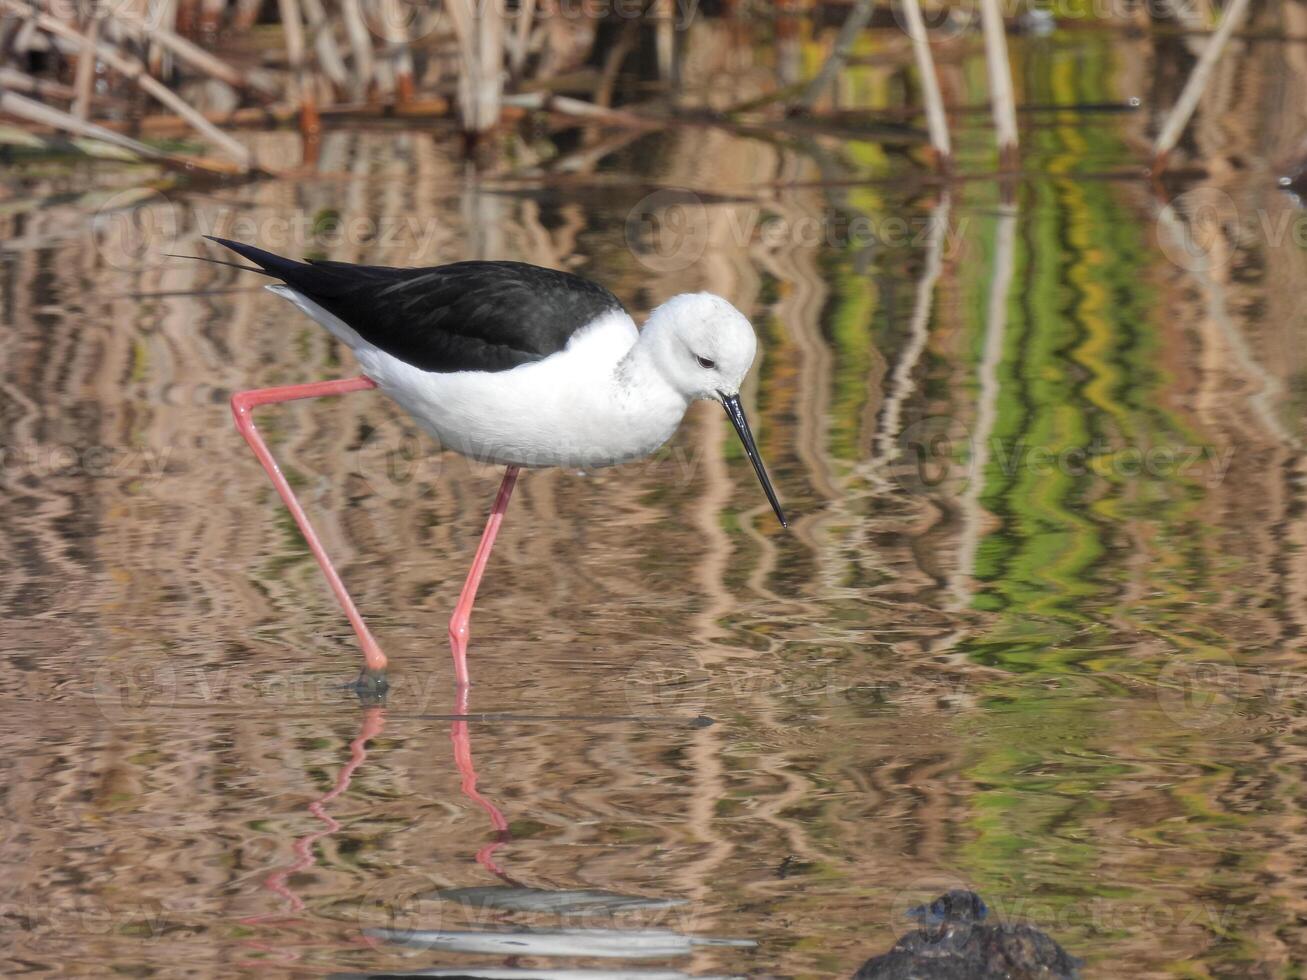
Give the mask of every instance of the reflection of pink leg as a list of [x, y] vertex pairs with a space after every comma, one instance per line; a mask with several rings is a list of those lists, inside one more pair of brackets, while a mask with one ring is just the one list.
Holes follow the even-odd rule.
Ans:
[[[495, 833], [495, 839], [477, 850], [475, 860], [492, 873], [511, 885], [518, 884], [504, 869], [493, 860], [493, 853], [504, 845], [510, 838], [508, 821], [496, 805], [481, 795], [477, 788], [478, 777], [473, 760], [470, 739], [469, 724], [467, 720], [457, 720], [452, 723], [451, 732], [455, 763], [462, 777], [461, 788], [464, 795], [475, 803], [487, 813]], [[468, 687], [464, 685], [457, 688], [455, 714], [465, 719], [469, 709]]]
[[364, 622], [285, 477], [254, 424], [252, 410], [258, 406], [300, 399], [342, 394], [375, 388], [375, 382], [365, 377], [346, 379], [239, 392], [232, 397], [231, 404], [237, 427], [268, 474], [282, 499], [290, 511], [355, 632], [362, 647], [368, 675], [377, 675], [385, 670], [388, 661]]
[[517, 478], [519, 470], [517, 466], [509, 466], [506, 472], [484, 531], [472, 565], [450, 623], [449, 630], [455, 669], [456, 681], [460, 687], [466, 687], [469, 682], [466, 656], [469, 634], [468, 625], [477, 590], [486, 566]]

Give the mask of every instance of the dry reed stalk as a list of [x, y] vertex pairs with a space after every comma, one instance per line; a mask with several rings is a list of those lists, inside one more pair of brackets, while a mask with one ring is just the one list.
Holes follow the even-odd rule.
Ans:
[[[299, 119], [300, 106], [288, 103], [278, 103], [269, 106], [240, 108], [235, 110], [206, 114], [206, 119], [217, 125], [236, 127], [291, 123]], [[390, 106], [388, 115], [396, 118], [424, 120], [449, 116], [449, 101], [439, 97], [420, 98], [405, 106]], [[351, 102], [320, 106], [319, 115], [326, 118], [355, 120], [362, 122], [377, 119], [379, 106], [374, 102]], [[155, 114], [142, 118], [133, 124], [142, 132], [158, 136], [184, 133], [190, 128], [187, 121], [175, 115]], [[128, 124], [107, 121], [101, 124], [106, 128], [116, 131], [126, 128]]]
[[360, 5], [359, 0], [342, 0], [342, 16], [353, 57], [354, 83], [352, 90], [352, 97], [358, 100], [366, 99], [375, 77], [372, 44]]
[[412, 101], [415, 96], [414, 66], [404, 25], [403, 0], [378, 0], [383, 39], [386, 44], [386, 63], [391, 76], [390, 82], [396, 103], [401, 105]]
[[232, 22], [233, 28], [238, 31], [247, 31], [253, 28], [257, 22], [258, 16], [262, 5], [261, 0], [237, 0]]
[[673, 78], [675, 63], [675, 55], [676, 13], [675, 0], [654, 0], [653, 9], [656, 24], [655, 29], [655, 43], [659, 79], [665, 82]]
[[201, 0], [201, 29], [204, 34], [210, 36], [216, 35], [221, 28], [227, 0]]
[[448, 0], [448, 8], [457, 36], [462, 65], [458, 87], [460, 114], [465, 134], [474, 137], [486, 133], [499, 122], [503, 93], [504, 12], [500, 4], [482, 2], [478, 0]]
[[[202, 114], [187, 103], [178, 95], [149, 75], [144, 65], [101, 38], [91, 45], [101, 61], [190, 123], [197, 132], [232, 157], [243, 172], [251, 168], [250, 153], [246, 147], [207, 121]], [[0, 0], [0, 7], [27, 18], [29, 22], [48, 33], [84, 47], [87, 42], [86, 35], [53, 16], [38, 11], [17, 0]]]
[[[149, 34], [166, 33], [175, 31], [177, 14], [177, 0], [155, 0], [156, 6], [153, 14], [152, 23], [146, 28]], [[165, 54], [168, 48], [157, 37], [151, 36], [147, 54], [147, 64], [152, 75], [162, 77], [165, 71]], [[130, 22], [130, 15], [136, 12], [125, 9], [115, 12], [114, 18], [116, 23]]]
[[611, 107], [613, 93], [621, 67], [634, 47], [638, 39], [640, 26], [638, 21], [632, 19], [624, 21], [617, 41], [609, 48], [593, 98], [596, 105], [606, 108]]
[[13, 91], [37, 94], [49, 98], [72, 101], [76, 98], [76, 91], [71, 87], [57, 82], [35, 78], [12, 68], [0, 67], [0, 87]]
[[902, 0], [922, 87], [922, 94], [931, 141], [938, 169], [948, 169], [951, 159], [951, 146], [947, 120], [935, 65], [924, 20], [918, 0]]
[[503, 106], [518, 109], [547, 111], [616, 126], [643, 129], [661, 129], [680, 121], [654, 119], [626, 111], [607, 108], [586, 101], [544, 92], [533, 92], [506, 96], [502, 100]]
[[1157, 173], [1165, 169], [1167, 160], [1187, 125], [1232, 35], [1245, 17], [1250, 0], [1232, 0], [1221, 19], [1220, 24], [1200, 56], [1176, 104], [1168, 115], [1154, 144], [1153, 172]]
[[509, 55], [509, 70], [512, 77], [516, 79], [521, 76], [529, 52], [532, 30], [535, 18], [536, 0], [522, 0], [516, 15], [515, 29]]
[[16, 117], [41, 126], [45, 126], [81, 137], [100, 141], [127, 150], [145, 159], [159, 159], [167, 155], [133, 139], [11, 91], [0, 89], [0, 110]]
[[870, 21], [874, 8], [874, 0], [856, 0], [837, 37], [831, 52], [817, 75], [807, 87], [798, 101], [797, 108], [808, 109], [813, 107], [836, 77], [858, 36]]
[[[233, 168], [218, 161], [199, 159], [164, 152], [100, 125], [77, 118], [71, 114], [10, 91], [0, 88], [0, 111], [40, 126], [45, 126], [95, 143], [91, 146], [78, 145], [78, 149], [93, 155], [104, 156], [95, 147], [105, 145], [127, 151], [138, 158], [152, 160], [189, 170], [197, 170], [211, 174], [228, 175], [233, 174]], [[54, 146], [47, 140], [41, 140], [45, 146]]]
[[998, 0], [981, 0], [982, 23], [991, 96], [991, 102], [999, 154], [999, 170], [1014, 170], [1017, 161], [1018, 135], [1011, 71], [1002, 12]]
[[[137, 13], [124, 10], [115, 12], [112, 22], [139, 37], [149, 39], [152, 45], [167, 50], [182, 62], [241, 91], [253, 91], [266, 95], [279, 95], [280, 91], [277, 87], [230, 65], [165, 26], [151, 24]], [[176, 17], [176, 0], [165, 0], [164, 13], [171, 11], [171, 19]]]
[[303, 0], [303, 8], [306, 22], [309, 29], [318, 66], [334, 88], [338, 97], [346, 92], [348, 87], [349, 77], [345, 62], [339, 48], [332, 24], [325, 13], [321, 0]]
[[95, 78], [97, 60], [95, 48], [100, 33], [101, 17], [96, 13], [92, 13], [86, 26], [86, 41], [77, 58], [74, 83], [75, 96], [72, 105], [71, 112], [74, 117], [86, 121], [89, 117]]
[[304, 147], [304, 163], [316, 162], [316, 152], [321, 133], [321, 123], [317, 105], [315, 83], [305, 64], [305, 37], [300, 13], [299, 0], [278, 0], [279, 11], [290, 70], [293, 81], [294, 96], [300, 107], [300, 132]]

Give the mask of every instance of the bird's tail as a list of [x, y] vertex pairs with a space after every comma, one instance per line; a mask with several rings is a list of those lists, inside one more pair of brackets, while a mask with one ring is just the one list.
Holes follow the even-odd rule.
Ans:
[[169, 253], [170, 257], [175, 257], [189, 259], [227, 266], [238, 270], [255, 272], [273, 278], [284, 279], [284, 272], [289, 269], [303, 266], [303, 264], [250, 245], [209, 235], [203, 237], [227, 248], [256, 265], [248, 265], [205, 256], [178, 255]]

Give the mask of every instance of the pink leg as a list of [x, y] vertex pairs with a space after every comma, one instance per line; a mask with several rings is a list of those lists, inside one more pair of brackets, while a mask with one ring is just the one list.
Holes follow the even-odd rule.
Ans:
[[466, 580], [457, 605], [450, 622], [449, 631], [455, 668], [456, 682], [461, 687], [466, 687], [469, 683], [466, 655], [469, 635], [468, 625], [476, 594], [518, 476], [519, 468], [515, 466], [508, 466], [477, 550], [472, 567]]
[[284, 475], [254, 424], [252, 410], [258, 406], [301, 399], [342, 394], [376, 388], [375, 384], [370, 378], [361, 377], [239, 392], [232, 396], [231, 404], [237, 427], [268, 474], [284, 503], [288, 507], [358, 638], [365, 658], [367, 681], [385, 684], [382, 676], [387, 664], [387, 659], [365, 624]]

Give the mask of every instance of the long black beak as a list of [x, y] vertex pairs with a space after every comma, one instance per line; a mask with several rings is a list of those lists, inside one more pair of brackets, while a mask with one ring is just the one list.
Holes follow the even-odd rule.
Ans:
[[738, 395], [727, 395], [719, 392], [723, 406], [741, 441], [758, 477], [764, 491], [782, 527], [788, 527], [788, 523], [764, 466], [739, 399]]

